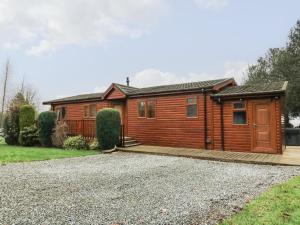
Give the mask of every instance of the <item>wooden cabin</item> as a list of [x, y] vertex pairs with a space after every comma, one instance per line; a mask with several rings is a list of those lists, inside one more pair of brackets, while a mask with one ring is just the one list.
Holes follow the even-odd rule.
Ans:
[[114, 83], [103, 93], [76, 96], [49, 101], [43, 104], [51, 105], [51, 109], [57, 112], [59, 120], [65, 120], [69, 127], [70, 135], [82, 135], [86, 137], [95, 137], [95, 121], [96, 113], [103, 108], [116, 108], [120, 113], [125, 135], [142, 144], [149, 145], [180, 147], [230, 151], [274, 153], [281, 154], [284, 148], [283, 131], [283, 103], [287, 82], [277, 82], [266, 84], [238, 86], [233, 78], [223, 79], [142, 88], [138, 88]]

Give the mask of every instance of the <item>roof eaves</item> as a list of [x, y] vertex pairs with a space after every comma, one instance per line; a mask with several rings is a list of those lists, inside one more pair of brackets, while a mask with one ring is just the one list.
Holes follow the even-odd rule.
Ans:
[[222, 97], [239, 96], [252, 95], [269, 94], [284, 94], [285, 90], [275, 90], [273, 91], [265, 91], [249, 92], [237, 93], [233, 93], [217, 94], [212, 95], [215, 97]]

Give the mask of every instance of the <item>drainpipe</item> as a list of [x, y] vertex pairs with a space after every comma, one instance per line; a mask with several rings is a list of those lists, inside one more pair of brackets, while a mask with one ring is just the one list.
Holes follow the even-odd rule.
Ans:
[[222, 150], [225, 151], [225, 147], [224, 132], [224, 102], [219, 98], [218, 100], [220, 104], [220, 115], [221, 119], [220, 117], [221, 121], [221, 140]]
[[205, 89], [202, 89], [202, 91], [204, 98], [204, 141], [205, 149], [207, 149], [207, 132], [208, 134], [207, 127], [207, 94]]

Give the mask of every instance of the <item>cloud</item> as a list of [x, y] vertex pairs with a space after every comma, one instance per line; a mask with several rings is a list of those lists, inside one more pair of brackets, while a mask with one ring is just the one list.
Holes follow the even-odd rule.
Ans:
[[0, 47], [25, 49], [29, 55], [36, 55], [51, 51], [54, 51], [66, 45], [76, 45], [87, 46], [100, 45], [114, 37], [119, 36], [132, 38], [136, 38], [148, 32], [151, 27], [159, 17], [167, 8], [166, 0], [143, 0], [139, 1], [133, 0], [53, 0], [44, 1], [30, 0], [25, 1], [13, 0], [0, 0]]
[[94, 90], [95, 93], [101, 93], [105, 92], [108, 88], [108, 86], [103, 86], [99, 87], [96, 87]]
[[152, 68], [146, 69], [137, 73], [131, 78], [130, 85], [136, 87], [146, 87], [160, 85], [164, 85], [180, 83], [194, 82], [199, 81], [224, 78], [229, 78], [233, 77], [239, 83], [243, 82], [243, 77], [245, 76], [248, 65], [249, 64], [241, 61], [233, 62], [229, 61], [224, 63], [224, 72], [220, 74], [216, 73], [215, 74], [203, 72], [201, 73], [190, 73], [186, 75], [180, 75], [170, 72], [164, 72], [157, 69]]
[[229, 0], [193, 0], [199, 7], [207, 9], [213, 9], [218, 10], [222, 8], [223, 8], [229, 4]]
[[226, 77], [234, 77], [237, 83], [238, 82], [240, 84], [244, 82], [245, 77], [247, 74], [247, 70], [249, 65], [250, 64], [243, 61], [226, 61], [224, 65], [224, 73]]

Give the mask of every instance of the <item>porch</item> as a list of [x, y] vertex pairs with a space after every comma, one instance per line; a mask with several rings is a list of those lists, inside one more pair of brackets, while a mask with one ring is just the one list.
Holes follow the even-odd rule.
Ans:
[[296, 166], [300, 166], [300, 147], [288, 146], [282, 155], [276, 154], [251, 153], [245, 152], [232, 152], [228, 151], [208, 150], [204, 150], [185, 148], [162, 147], [156, 146], [150, 146], [141, 145], [127, 148], [119, 148], [120, 151], [127, 152], [143, 153], [150, 154], [163, 155], [183, 157], [194, 158], [199, 159], [219, 161], [232, 162], [246, 163], [268, 165], [273, 165]]

